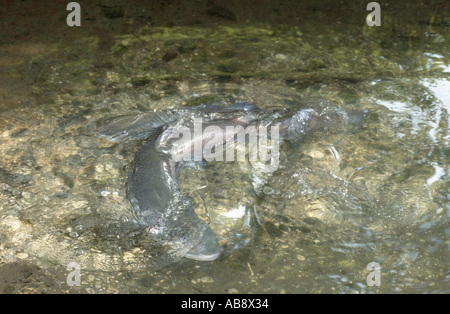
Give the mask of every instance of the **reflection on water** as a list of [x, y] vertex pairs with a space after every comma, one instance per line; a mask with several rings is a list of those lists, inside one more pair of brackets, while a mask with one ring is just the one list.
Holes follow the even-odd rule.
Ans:
[[[195, 49], [174, 34], [180, 30], [166, 29], [171, 45], [181, 43], [183, 57], [150, 66], [157, 70], [143, 77], [141, 65], [149, 66], [142, 51], [153, 51], [166, 42], [164, 36], [135, 38], [136, 46], [122, 38], [114, 48], [123, 47], [119, 60], [133, 78], [127, 82], [111, 64], [104, 92], [97, 95], [73, 93], [36, 108], [22, 107], [1, 112], [0, 120], [1, 163], [0, 168], [0, 264], [29, 260], [47, 270], [77, 261], [86, 274], [83, 285], [90, 292], [259, 292], [448, 292], [449, 208], [449, 158], [450, 90], [448, 52], [407, 51], [417, 58], [402, 58], [397, 50], [385, 49], [372, 54], [374, 47], [366, 43], [362, 52], [353, 37], [335, 33], [332, 42], [314, 34], [267, 32], [259, 29], [227, 30], [226, 42], [216, 41], [210, 33], [204, 42], [217, 44], [219, 68], [211, 69], [204, 60], [211, 51], [199, 41]], [[167, 258], [166, 249], [153, 242], [136, 224], [126, 194], [126, 172], [141, 142], [109, 143], [95, 136], [103, 118], [151, 110], [216, 103], [231, 104], [240, 100], [247, 100], [282, 117], [307, 106], [321, 111], [339, 108], [349, 113], [349, 124], [311, 133], [303, 142], [285, 142], [280, 147], [280, 168], [270, 176], [258, 173], [256, 164], [215, 162], [200, 170], [186, 169], [181, 173], [180, 182], [183, 193], [191, 199], [200, 217], [210, 223], [224, 247], [222, 258], [209, 264], [185, 260], [175, 263]], [[177, 63], [192, 66], [189, 70], [217, 75], [215, 80], [192, 78], [183, 74], [166, 80], [166, 67]], [[381, 286], [367, 286], [367, 264], [377, 262], [381, 268]], [[448, 39], [443, 35], [428, 36], [438, 49]], [[245, 57], [241, 47], [258, 46]], [[252, 33], [254, 41], [247, 42], [241, 32]], [[277, 35], [281, 46], [272, 44]], [[354, 64], [346, 56], [350, 51]], [[201, 29], [194, 32], [201, 39]], [[135, 55], [134, 63], [125, 65]]]

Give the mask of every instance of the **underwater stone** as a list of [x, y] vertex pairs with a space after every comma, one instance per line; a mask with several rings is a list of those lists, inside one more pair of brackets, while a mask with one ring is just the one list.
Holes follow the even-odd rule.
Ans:
[[237, 20], [236, 19], [236, 17], [234, 13], [228, 9], [224, 7], [216, 5], [214, 5], [209, 9], [207, 10], [207, 14], [211, 16], [214, 16], [222, 18], [233, 21]]
[[278, 228], [272, 222], [266, 221], [264, 224], [264, 229], [273, 237], [278, 237], [282, 236], [282, 231]]

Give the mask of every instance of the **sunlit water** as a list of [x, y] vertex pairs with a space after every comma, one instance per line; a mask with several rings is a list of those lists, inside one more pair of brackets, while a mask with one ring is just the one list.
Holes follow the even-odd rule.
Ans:
[[[361, 53], [359, 44], [344, 35], [335, 35], [333, 42], [300, 34], [301, 41], [280, 35], [280, 44], [271, 44], [263, 31], [247, 30], [260, 39], [244, 45], [255, 48], [245, 57], [253, 62], [247, 64], [239, 58], [244, 51], [240, 36], [216, 43], [219, 48], [228, 47], [217, 60], [222, 63], [221, 74], [209, 69], [210, 74], [220, 76], [214, 81], [184, 76], [184, 71], [199, 73], [209, 66], [203, 63], [201, 47], [189, 64], [191, 69], [179, 68], [180, 77], [170, 81], [158, 80], [141, 87], [120, 82], [118, 72], [111, 71], [107, 78], [119, 87], [115, 93], [105, 92], [98, 95], [76, 95], [63, 102], [32, 108], [24, 107], [2, 112], [0, 117], [1, 135], [0, 263], [9, 263], [25, 258], [46, 269], [78, 262], [84, 275], [81, 287], [90, 292], [200, 292], [223, 293], [272, 292], [276, 293], [319, 292], [369, 293], [374, 292], [448, 292], [449, 208], [449, 143], [450, 104], [449, 57], [442, 40], [449, 42], [439, 34], [435, 50], [416, 51], [410, 47], [408, 57], [387, 49], [372, 55], [368, 44]], [[143, 141], [112, 144], [98, 138], [97, 133], [102, 118], [132, 113], [206, 103], [230, 104], [242, 99], [284, 116], [306, 106], [320, 110], [339, 108], [352, 114], [347, 125], [312, 133], [301, 143], [284, 142], [281, 146], [280, 166], [255, 193], [252, 187], [252, 167], [247, 163], [215, 162], [200, 170], [184, 169], [179, 181], [185, 196], [190, 197], [200, 217], [210, 222], [224, 248], [223, 255], [215, 262], [172, 261], [166, 255], [166, 248], [159, 246], [135, 224], [131, 206], [126, 196], [127, 168]], [[140, 49], [152, 49], [159, 44], [143, 38], [135, 47], [118, 41], [137, 55], [130, 64], [131, 53], [122, 58], [127, 70], [141, 78]], [[372, 261], [380, 266], [381, 282], [373, 287], [368, 284]], [[255, 208], [257, 220], [248, 228], [242, 209], [250, 204]]]

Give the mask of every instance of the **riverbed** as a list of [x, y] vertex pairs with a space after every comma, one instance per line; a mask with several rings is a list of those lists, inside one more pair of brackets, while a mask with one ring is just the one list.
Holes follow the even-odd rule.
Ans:
[[[421, 16], [421, 7], [382, 7], [382, 26], [370, 27], [364, 22], [367, 11], [349, 4], [333, 12], [307, 3], [290, 8], [285, 4], [271, 15], [259, 6], [247, 17], [237, 3], [180, 7], [170, 4], [146, 8], [138, 0], [135, 8], [120, 1], [103, 1], [85, 6], [81, 28], [69, 30], [64, 18], [68, 12], [54, 6], [37, 10], [20, 26], [11, 26], [0, 44], [0, 152], [0, 292], [22, 293], [449, 293], [449, 165], [450, 81], [449, 20], [431, 9]], [[278, 170], [265, 178], [256, 194], [252, 186], [252, 165], [244, 162], [211, 162], [202, 170], [184, 169], [179, 179], [183, 194], [190, 198], [199, 216], [211, 223], [224, 249], [219, 259], [210, 263], [185, 259], [174, 261], [167, 257], [167, 250], [137, 226], [126, 194], [127, 170], [142, 141], [112, 143], [98, 137], [97, 131], [107, 117], [206, 104], [230, 104], [245, 100], [283, 117], [306, 107], [321, 111], [338, 109], [350, 113], [348, 123], [313, 132], [300, 142], [282, 142]], [[259, 220], [249, 228], [239, 213], [250, 203]], [[46, 16], [44, 12], [54, 12], [41, 33], [29, 27]], [[0, 13], [28, 11], [30, 7], [9, 4]], [[434, 9], [446, 6], [437, 2]]]

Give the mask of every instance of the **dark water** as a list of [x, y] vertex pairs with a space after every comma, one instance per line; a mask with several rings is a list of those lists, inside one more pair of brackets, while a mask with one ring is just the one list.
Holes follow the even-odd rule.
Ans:
[[[449, 293], [449, 135], [450, 87], [449, 22], [444, 13], [445, 2], [434, 2], [427, 8], [409, 4], [382, 5], [382, 26], [369, 28], [365, 23], [365, 6], [297, 4], [287, 1], [274, 10], [255, 4], [250, 11], [237, 2], [200, 3], [195, 6], [164, 3], [128, 6], [120, 1], [101, 1], [83, 5], [82, 26], [76, 31], [63, 25], [67, 11], [26, 1], [21, 4], [10, 4], [0, 7], [3, 36], [0, 45], [0, 259], [0, 271], [2, 292], [71, 292], [272, 293]], [[231, 103], [244, 99], [283, 115], [308, 106], [320, 110], [341, 109], [352, 113], [348, 126], [313, 133], [302, 143], [282, 143], [279, 170], [267, 177], [259, 195], [252, 193], [249, 164], [212, 162], [205, 170], [184, 170], [179, 180], [184, 194], [191, 198], [199, 215], [211, 223], [225, 249], [221, 257], [215, 262], [171, 261], [165, 250], [136, 228], [126, 193], [127, 167], [143, 142], [109, 143], [97, 137], [99, 119], [124, 114], [202, 104]], [[255, 230], [245, 227], [241, 208], [253, 203], [261, 223]], [[70, 287], [66, 281], [68, 263], [80, 264], [81, 286]], [[369, 285], [373, 270], [369, 263], [377, 263], [382, 280], [376, 285]], [[35, 12], [18, 24], [12, 20], [26, 12]]]

